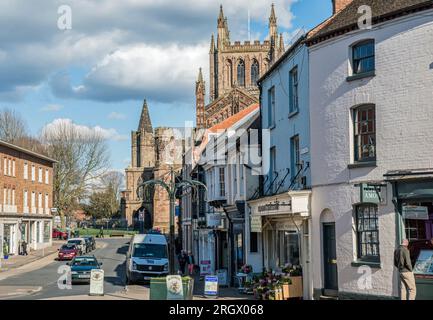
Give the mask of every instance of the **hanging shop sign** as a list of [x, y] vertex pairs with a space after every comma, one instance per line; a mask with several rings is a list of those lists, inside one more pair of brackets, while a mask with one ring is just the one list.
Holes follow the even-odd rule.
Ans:
[[360, 185], [361, 193], [361, 203], [365, 203], [382, 204], [382, 205], [386, 204], [386, 185], [377, 185], [371, 184], [363, 183]]
[[251, 230], [250, 230], [251, 232], [260, 233], [262, 232], [262, 217], [260, 216], [251, 216]]
[[429, 218], [428, 207], [422, 206], [403, 206], [402, 209], [402, 215], [404, 219], [423, 220], [429, 220]]

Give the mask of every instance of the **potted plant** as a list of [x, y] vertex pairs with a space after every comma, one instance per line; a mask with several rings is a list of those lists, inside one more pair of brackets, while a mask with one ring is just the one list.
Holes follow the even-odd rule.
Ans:
[[289, 265], [282, 269], [285, 274], [285, 278], [284, 276], [286, 286], [283, 287], [283, 291], [284, 299], [299, 298], [303, 297], [303, 293], [302, 272], [302, 268], [299, 266], [293, 266]]

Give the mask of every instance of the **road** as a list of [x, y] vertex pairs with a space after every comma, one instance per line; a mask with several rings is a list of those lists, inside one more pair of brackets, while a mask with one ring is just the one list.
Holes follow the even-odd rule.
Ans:
[[[59, 266], [66, 265], [66, 261], [53, 261], [42, 268], [34, 270], [15, 276], [0, 281], [0, 299], [17, 299], [24, 300], [29, 299], [33, 300], [38, 299], [47, 299], [60, 297], [89, 295], [89, 284], [74, 284], [71, 289], [59, 289], [57, 281], [61, 275], [58, 272]], [[125, 270], [125, 260], [129, 239], [124, 238], [120, 239], [105, 239], [97, 240], [97, 246], [100, 247], [88, 254], [94, 254], [98, 260], [103, 263], [103, 267], [105, 274], [104, 292], [107, 294], [119, 292], [124, 290]]]

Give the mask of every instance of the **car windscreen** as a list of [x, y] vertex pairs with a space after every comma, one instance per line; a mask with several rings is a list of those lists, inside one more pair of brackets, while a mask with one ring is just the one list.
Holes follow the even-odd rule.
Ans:
[[69, 240], [68, 243], [80, 245], [78, 244], [81, 244], [81, 240]]
[[167, 250], [166, 245], [160, 244], [153, 244], [137, 243], [133, 245], [133, 251], [132, 255], [133, 257], [142, 258], [167, 258]]
[[98, 265], [96, 259], [92, 258], [77, 258], [73, 260], [72, 266], [96, 266]]
[[61, 248], [61, 249], [66, 250], [72, 250], [76, 248], [76, 245], [74, 244], [64, 244]]

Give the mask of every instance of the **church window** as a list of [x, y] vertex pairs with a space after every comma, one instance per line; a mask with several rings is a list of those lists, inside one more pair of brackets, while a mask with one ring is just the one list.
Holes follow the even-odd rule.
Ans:
[[237, 67], [237, 82], [238, 86], [245, 86], [245, 64], [243, 60], [239, 60]]
[[258, 61], [254, 59], [252, 64], [251, 67], [251, 83], [253, 86], [257, 85], [257, 81], [259, 80], [259, 66]]

